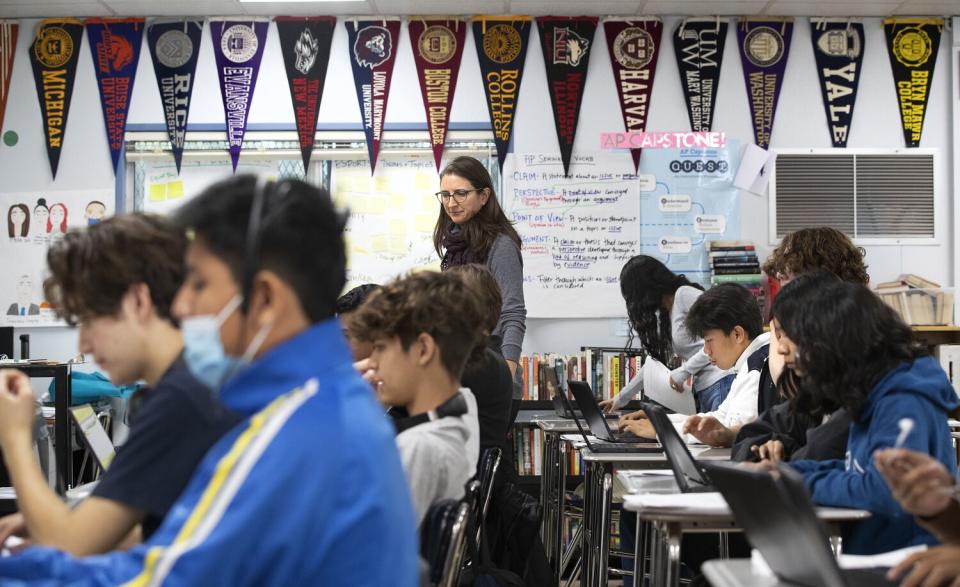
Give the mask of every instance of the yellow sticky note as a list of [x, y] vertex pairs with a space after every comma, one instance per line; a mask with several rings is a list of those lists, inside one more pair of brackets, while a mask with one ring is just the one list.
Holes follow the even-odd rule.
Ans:
[[404, 194], [396, 192], [391, 192], [387, 197], [387, 207], [390, 211], [397, 212], [403, 212], [406, 208], [406, 198]]
[[414, 229], [419, 232], [428, 233], [432, 234], [436, 221], [436, 217], [432, 215], [420, 214], [415, 217]]
[[433, 193], [424, 193], [420, 195], [420, 206], [421, 210], [435, 212], [440, 208], [439, 201]]
[[379, 194], [383, 194], [387, 193], [391, 191], [391, 184], [390, 180], [386, 177], [375, 177], [373, 182], [372, 191]]
[[389, 250], [391, 254], [402, 254], [406, 252], [408, 248], [407, 237], [407, 230], [406, 221], [398, 219], [392, 219], [389, 224]]
[[438, 191], [438, 178], [432, 174], [420, 172], [416, 176], [414, 186], [417, 191], [429, 193]]
[[158, 202], [166, 200], [166, 184], [151, 184], [149, 190], [149, 200], [154, 202]]
[[388, 239], [387, 235], [382, 234], [373, 236], [371, 244], [372, 251], [375, 253], [387, 252], [388, 248]]
[[177, 181], [172, 181], [167, 184], [167, 199], [171, 200], [175, 199], [179, 199], [183, 198], [184, 194], [184, 186], [182, 180], [175, 180]]

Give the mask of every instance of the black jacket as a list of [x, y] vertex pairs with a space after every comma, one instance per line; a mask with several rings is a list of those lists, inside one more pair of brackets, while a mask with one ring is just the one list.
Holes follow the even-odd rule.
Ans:
[[509, 430], [513, 392], [513, 384], [507, 364], [500, 351], [500, 337], [491, 335], [487, 348], [480, 359], [468, 363], [461, 379], [462, 385], [472, 390], [477, 402], [481, 449], [496, 447], [503, 451], [503, 459], [500, 466], [501, 472], [512, 460], [512, 449], [507, 439], [507, 435]]
[[788, 401], [782, 402], [762, 412], [755, 422], [744, 425], [739, 432], [733, 445], [731, 453], [731, 461], [758, 461], [757, 455], [750, 450], [752, 446], [762, 444], [770, 440], [780, 440], [784, 446], [784, 461], [806, 459], [817, 460], [844, 459], [851, 420], [850, 416], [842, 409], [834, 413], [826, 423], [822, 423], [822, 418], [793, 412]]

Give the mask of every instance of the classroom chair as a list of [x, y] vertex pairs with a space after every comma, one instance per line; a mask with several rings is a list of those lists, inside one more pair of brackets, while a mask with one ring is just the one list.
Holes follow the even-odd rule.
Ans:
[[436, 587], [453, 587], [459, 584], [460, 573], [463, 562], [466, 544], [466, 529], [468, 524], [469, 504], [463, 500], [442, 500], [433, 504], [426, 513], [421, 531], [421, 555], [427, 562], [430, 568], [429, 577], [429, 584]]

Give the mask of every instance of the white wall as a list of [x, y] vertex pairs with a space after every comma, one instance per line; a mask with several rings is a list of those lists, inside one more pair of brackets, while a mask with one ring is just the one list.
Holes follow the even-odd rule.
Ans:
[[[41, 118], [27, 53], [36, 21], [23, 21], [4, 127], [21, 135], [17, 147], [0, 146], [0, 174], [10, 192], [100, 188], [114, 185], [91, 56], [84, 39], [57, 182], [51, 181], [42, 134]], [[936, 182], [938, 197], [937, 245], [920, 246], [869, 246], [867, 256], [873, 281], [883, 281], [908, 270], [947, 284], [953, 284], [952, 160], [951, 88], [951, 32], [945, 32], [931, 89], [922, 146], [940, 150]], [[829, 148], [830, 143], [812, 51], [809, 20], [797, 19], [771, 143], [772, 148]], [[896, 148], [904, 146], [896, 97], [880, 19], [865, 19], [866, 51], [848, 147]], [[539, 39], [533, 26], [514, 131], [514, 145], [517, 152], [558, 152]], [[599, 132], [624, 130], [604, 36], [597, 32], [574, 151], [596, 150]], [[615, 345], [624, 343], [613, 320], [529, 320], [524, 352], [573, 351], [582, 344]], [[713, 127], [744, 143], [752, 141], [752, 129], [733, 23], [730, 23]], [[689, 129], [672, 46], [672, 34], [680, 19], [667, 17], [648, 123], [651, 132]], [[250, 124], [293, 124], [293, 114], [277, 33], [272, 24], [250, 116]], [[319, 123], [321, 127], [332, 124], [359, 124], [360, 116], [349, 66], [346, 29], [341, 21], [336, 29]], [[403, 26], [386, 118], [386, 123], [426, 123], [410, 45]], [[189, 123], [223, 124], [223, 113], [208, 27], [203, 38]], [[473, 35], [469, 32], [452, 112], [452, 122], [488, 122]], [[162, 111], [150, 57], [144, 45], [131, 103], [130, 124], [162, 124]], [[763, 255], [769, 252], [767, 199], [742, 192], [742, 238], [755, 241]], [[75, 355], [76, 335], [64, 329], [32, 329], [32, 355], [65, 358]]]

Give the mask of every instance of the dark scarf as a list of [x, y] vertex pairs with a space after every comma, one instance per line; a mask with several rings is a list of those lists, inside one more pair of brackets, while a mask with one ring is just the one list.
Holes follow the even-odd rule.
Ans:
[[471, 250], [464, 236], [464, 232], [459, 225], [452, 223], [445, 228], [441, 243], [445, 252], [441, 264], [441, 270], [445, 270], [457, 266], [474, 263], [481, 263], [485, 261], [477, 252]]

